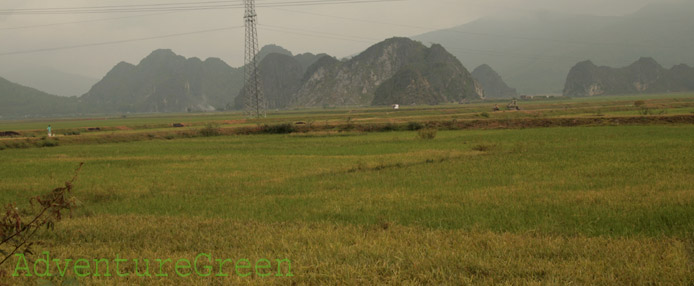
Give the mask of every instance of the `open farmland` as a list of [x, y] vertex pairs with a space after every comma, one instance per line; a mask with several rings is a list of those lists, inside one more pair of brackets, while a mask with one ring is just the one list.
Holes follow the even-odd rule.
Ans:
[[[399, 111], [374, 109], [303, 110], [279, 112], [261, 121], [245, 121], [240, 114], [182, 115], [162, 117], [142, 116], [96, 120], [0, 121], [0, 129], [17, 131], [21, 137], [1, 139], [0, 202], [17, 202], [20, 209], [31, 208], [27, 200], [63, 184], [81, 161], [85, 163], [71, 194], [81, 202], [69, 218], [57, 224], [54, 231], [40, 234], [44, 244], [34, 247], [35, 259], [47, 250], [54, 259], [151, 259], [150, 276], [77, 277], [82, 284], [186, 284], [349, 285], [571, 284], [584, 285], [694, 284], [694, 98], [690, 93], [664, 97], [649, 96], [522, 102], [522, 111], [491, 112], [489, 103], [454, 106], [405, 108]], [[153, 259], [193, 259], [202, 252], [221, 259], [271, 260], [272, 276], [262, 278], [263, 270], [242, 278], [230, 262], [220, 270], [216, 262], [206, 264], [214, 269], [208, 278], [186, 269], [190, 276], [177, 275], [173, 262], [162, 266]], [[10, 284], [21, 284], [41, 277], [10, 277], [19, 261], [12, 259], [2, 266]], [[417, 128], [438, 129], [433, 139], [422, 139]], [[59, 137], [42, 139], [44, 127], [51, 123]], [[69, 277], [42, 277], [56, 283], [76, 276], [68, 270]], [[54, 147], [37, 148], [36, 142], [57, 142]], [[200, 136], [202, 129], [213, 128], [216, 136]], [[171, 128], [173, 122], [185, 122], [186, 128]], [[135, 265], [128, 263], [120, 270], [132, 272]], [[291, 270], [286, 262], [279, 267], [275, 260], [291, 260]], [[81, 135], [60, 135], [69, 131], [82, 131]], [[100, 127], [99, 131], [85, 132], [88, 127]], [[282, 124], [292, 127], [288, 130], [274, 128]]]

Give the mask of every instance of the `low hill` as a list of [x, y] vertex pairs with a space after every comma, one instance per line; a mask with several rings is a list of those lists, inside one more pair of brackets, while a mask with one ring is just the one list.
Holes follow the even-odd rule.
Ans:
[[47, 93], [62, 96], [80, 96], [89, 90], [98, 80], [98, 79], [83, 76], [64, 72], [56, 69], [46, 67], [26, 66], [4, 66], [0, 65], [0, 76], [12, 82], [38, 89]]
[[46, 117], [68, 114], [76, 112], [76, 98], [72, 97], [62, 97], [45, 93], [41, 91], [14, 83], [0, 77], [0, 114], [0, 118]]

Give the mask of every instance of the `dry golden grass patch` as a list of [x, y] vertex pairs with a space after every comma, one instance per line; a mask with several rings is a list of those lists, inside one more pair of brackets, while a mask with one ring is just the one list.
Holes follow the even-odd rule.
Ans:
[[[523, 234], [494, 233], [486, 231], [439, 230], [382, 223], [361, 226], [326, 223], [262, 223], [219, 219], [123, 215], [101, 215], [66, 220], [39, 251], [50, 251], [51, 259], [115, 259], [117, 254], [126, 259], [150, 259], [150, 275], [167, 272], [169, 277], [114, 277], [89, 277], [78, 279], [86, 285], [170, 285], [174, 284], [203, 285], [257, 284], [268, 285], [458, 285], [464, 284], [487, 285], [644, 285], [649, 284], [672, 285], [687, 285], [693, 281], [691, 242], [668, 238], [649, 238], [571, 237], [529, 233]], [[238, 277], [231, 266], [224, 270], [230, 277], [214, 277], [218, 270], [216, 263], [212, 277], [187, 276], [179, 278], [171, 264], [165, 264], [159, 273], [154, 259], [193, 259], [200, 253], [208, 253], [214, 258], [238, 260], [244, 258], [254, 261], [261, 259], [290, 259], [292, 277]], [[31, 282], [35, 277], [12, 277], [4, 280], [16, 285]], [[120, 267], [122, 272], [132, 272], [134, 268], [131, 262]], [[13, 259], [4, 268], [13, 273], [17, 260]]]

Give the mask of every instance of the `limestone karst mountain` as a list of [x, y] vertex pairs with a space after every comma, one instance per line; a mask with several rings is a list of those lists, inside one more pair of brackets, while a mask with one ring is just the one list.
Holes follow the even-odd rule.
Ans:
[[[391, 38], [375, 45], [349, 60], [340, 61], [328, 56], [322, 56], [305, 70], [302, 76], [298, 76], [297, 56], [292, 60], [286, 56], [267, 57], [260, 64], [268, 105], [272, 107], [291, 107], [388, 105], [393, 104], [433, 104], [459, 102], [468, 99], [478, 99], [483, 97], [483, 91], [463, 65], [440, 45], [434, 45], [427, 47], [421, 43], [405, 38]], [[283, 70], [288, 72], [280, 77], [278, 70]], [[290, 78], [299, 79], [292, 83]]]

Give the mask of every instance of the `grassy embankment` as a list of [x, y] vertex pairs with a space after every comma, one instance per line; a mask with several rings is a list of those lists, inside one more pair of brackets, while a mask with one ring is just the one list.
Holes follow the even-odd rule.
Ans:
[[[445, 130], [492, 129], [575, 126], [666, 124], [690, 124], [694, 122], [694, 94], [670, 94], [659, 95], [621, 96], [521, 102], [522, 111], [509, 111], [491, 112], [494, 102], [458, 105], [406, 107], [398, 111], [382, 108], [356, 108], [291, 110], [271, 113], [268, 118], [260, 120], [246, 120], [238, 113], [135, 115], [126, 118], [114, 117], [75, 119], [47, 119], [0, 121], [0, 131], [14, 131], [21, 135], [12, 137], [0, 137], [0, 149], [15, 148], [50, 147], [57, 145], [84, 144], [154, 140], [167, 140], [200, 136], [201, 129], [210, 124], [220, 128], [220, 133], [225, 135], [271, 133], [263, 127], [285, 124], [293, 124], [292, 130], [301, 132], [314, 131], [326, 132], [411, 130], [423, 125], [429, 125]], [[55, 137], [45, 138], [45, 126], [52, 124]], [[183, 123], [185, 128], [172, 128], [173, 123]], [[99, 128], [98, 132], [88, 128]]]

